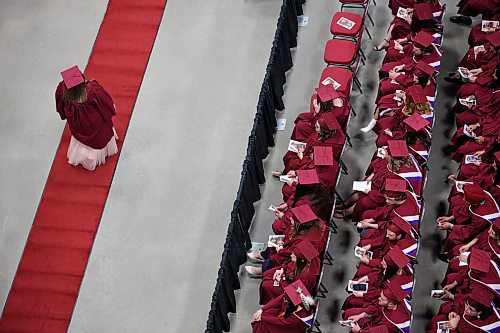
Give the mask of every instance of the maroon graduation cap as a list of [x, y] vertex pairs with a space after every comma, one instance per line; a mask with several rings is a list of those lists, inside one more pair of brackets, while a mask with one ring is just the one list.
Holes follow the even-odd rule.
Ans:
[[395, 217], [391, 219], [388, 229], [389, 230], [397, 234], [401, 234], [403, 232], [410, 234], [411, 232], [412, 226], [405, 220], [397, 216], [395, 216]]
[[428, 121], [419, 114], [418, 113], [414, 113], [414, 114], [406, 118], [404, 121], [410, 131], [417, 132], [430, 124], [430, 122]]
[[301, 280], [300, 279], [283, 288], [286, 294], [290, 300], [295, 306], [299, 305], [302, 301], [300, 294], [304, 294], [304, 296], [309, 297], [311, 296], [309, 292]]
[[408, 157], [409, 155], [409, 151], [405, 140], [388, 140], [388, 148], [390, 156], [395, 157]]
[[420, 45], [424, 47], [429, 47], [435, 39], [433, 35], [423, 30], [422, 30], [416, 34], [412, 39], [413, 42]]
[[320, 166], [330, 166], [334, 165], [333, 151], [332, 147], [324, 146], [315, 146], [314, 149], [314, 161], [315, 165]]
[[61, 72], [61, 75], [63, 79], [67, 89], [73, 88], [75, 86], [84, 82], [84, 78], [82, 74], [77, 65], [74, 66]]
[[316, 169], [307, 169], [305, 170], [297, 170], [296, 173], [298, 177], [299, 183], [300, 184], [304, 185], [315, 184], [319, 184], [320, 182]]
[[324, 128], [326, 127], [330, 130], [337, 130], [341, 129], [341, 127], [337, 120], [335, 116], [332, 112], [327, 112], [329, 113], [324, 113], [319, 115], [318, 120], [319, 125]]
[[305, 223], [318, 219], [318, 218], [311, 208], [308, 204], [303, 204], [296, 207], [293, 207], [291, 210], [294, 216], [295, 216], [299, 223]]
[[295, 249], [293, 252], [299, 251], [306, 260], [310, 262], [320, 254], [309, 240], [305, 240], [296, 245]]
[[406, 181], [402, 179], [386, 179], [385, 185], [384, 189], [387, 196], [392, 196], [396, 197], [399, 193], [403, 193], [406, 191], [407, 185]]
[[332, 85], [328, 84], [330, 85], [322, 85], [319, 87], [315, 89], [318, 96], [321, 102], [327, 102], [334, 99], [339, 97], [340, 96], [335, 90]]
[[478, 287], [474, 288], [476, 289], [473, 289], [470, 295], [470, 299], [479, 303], [486, 307], [490, 307], [492, 303], [494, 298], [493, 294], [482, 288]]
[[434, 19], [432, 6], [428, 3], [423, 3], [419, 4], [415, 4], [413, 14], [420, 20], [429, 20]]
[[407, 95], [409, 95], [412, 101], [416, 104], [420, 104], [428, 102], [428, 101], [422, 88], [420, 85], [415, 85], [408, 87], [406, 91]]
[[390, 260], [395, 263], [397, 267], [401, 269], [401, 268], [405, 267], [409, 262], [410, 264], [410, 260], [402, 250], [397, 246], [395, 246], [384, 256], [384, 260], [386, 261]]
[[433, 77], [435, 71], [434, 67], [433, 67], [424, 61], [422, 60], [420, 60], [417, 64], [415, 68], [414, 73], [417, 77], [423, 77], [427, 75]]
[[500, 31], [495, 31], [497, 32], [487, 34], [486, 39], [496, 48], [500, 47]]
[[383, 289], [383, 292], [386, 298], [387, 297], [390, 301], [397, 302], [402, 302], [406, 296], [405, 293], [400, 286], [394, 283], [389, 283], [385, 289]]
[[490, 253], [476, 248], [472, 248], [470, 256], [469, 268], [482, 272], [486, 273], [489, 272], [490, 266], [490, 259], [491, 255]]

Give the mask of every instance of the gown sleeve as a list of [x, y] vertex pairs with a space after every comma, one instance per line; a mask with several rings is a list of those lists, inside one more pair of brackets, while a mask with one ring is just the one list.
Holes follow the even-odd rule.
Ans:
[[94, 85], [93, 89], [94, 95], [93, 100], [96, 105], [99, 112], [104, 119], [109, 119], [113, 117], [116, 113], [112, 98], [106, 90], [96, 81], [94, 81]]
[[64, 111], [64, 104], [63, 97], [64, 85], [62, 81], [61, 81], [58, 86], [55, 93], [56, 108], [57, 114], [58, 112], [62, 120], [65, 120], [66, 118]]

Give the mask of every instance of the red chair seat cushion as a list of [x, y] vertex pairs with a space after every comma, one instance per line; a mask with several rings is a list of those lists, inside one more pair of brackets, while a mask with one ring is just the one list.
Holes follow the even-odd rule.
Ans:
[[346, 65], [351, 63], [355, 59], [356, 51], [356, 43], [350, 40], [332, 39], [327, 42], [325, 49], [324, 58], [324, 62], [331, 64], [339, 64]]
[[352, 73], [349, 69], [334, 67], [326, 67], [323, 71], [318, 86], [321, 86], [324, 80], [329, 77], [330, 77], [341, 85], [336, 90], [345, 94], [348, 99], [350, 93], [352, 81]]
[[[358, 35], [362, 27], [363, 23], [363, 18], [359, 14], [347, 12], [336, 12], [333, 16], [330, 27], [330, 30], [333, 35], [354, 36]], [[356, 24], [350, 29], [345, 28], [337, 24], [343, 16]]]

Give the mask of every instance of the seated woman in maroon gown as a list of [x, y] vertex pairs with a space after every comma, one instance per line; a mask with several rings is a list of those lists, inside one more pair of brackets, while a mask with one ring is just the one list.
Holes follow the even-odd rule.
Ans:
[[252, 333], [303, 333], [312, 326], [315, 309], [315, 303], [309, 292], [301, 280], [298, 280], [284, 288], [285, 292], [283, 294], [267, 303], [265, 306], [253, 314], [252, 323]]
[[290, 262], [266, 271], [263, 273], [262, 280], [260, 287], [260, 300], [259, 304], [264, 305], [273, 299], [281, 295], [286, 287], [297, 280], [301, 280], [307, 288], [314, 296], [317, 287], [321, 262], [319, 258], [319, 253], [314, 247], [310, 241], [306, 240], [298, 244], [295, 248], [292, 253]]
[[349, 114], [349, 102], [345, 95], [336, 91], [331, 84], [329, 85], [323, 85], [315, 90], [317, 91], [311, 96], [311, 102], [310, 111], [298, 115], [295, 121], [295, 126], [291, 136], [291, 140], [301, 141], [301, 142], [305, 140], [314, 133], [316, 121], [317, 121], [320, 114], [331, 112], [336, 116], [338, 121], [345, 128], [347, 117]]
[[496, 332], [500, 329], [500, 315], [494, 304], [494, 294], [483, 288], [477, 287], [468, 294], [464, 295], [457, 295], [449, 294], [451, 300], [446, 307], [446, 312], [442, 311], [430, 321], [426, 331], [429, 333], [437, 332], [438, 322], [444, 322], [445, 328], [449, 328], [452, 333], [473, 333]]
[[112, 118], [115, 114], [115, 108], [111, 97], [96, 80], [87, 81], [76, 65], [62, 72], [63, 81], [59, 83], [55, 94], [56, 108], [62, 120], [66, 119], [72, 136], [67, 154], [69, 164], [76, 165], [80, 164], [86, 169], [92, 171], [98, 166], [105, 163], [105, 158], [115, 154], [119, 151], [116, 142], [117, 136], [113, 126]]

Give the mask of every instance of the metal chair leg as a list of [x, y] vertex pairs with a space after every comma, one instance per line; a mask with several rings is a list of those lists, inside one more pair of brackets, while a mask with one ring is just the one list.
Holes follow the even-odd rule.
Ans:
[[348, 175], [348, 170], [346, 166], [342, 160], [341, 158], [339, 161], [339, 163], [341, 167], [341, 171], [343, 174]]
[[353, 115], [354, 118], [355, 116], [356, 118], [357, 114], [355, 110], [352, 106], [351, 104], [350, 109], [350, 110]]
[[368, 11], [368, 9], [366, 14], [372, 25], [373, 26], [375, 26], [374, 22], [371, 17]]
[[366, 32], [369, 37], [370, 41], [372, 38], [372, 37], [369, 31], [366, 26], [365, 24], [364, 28]]

